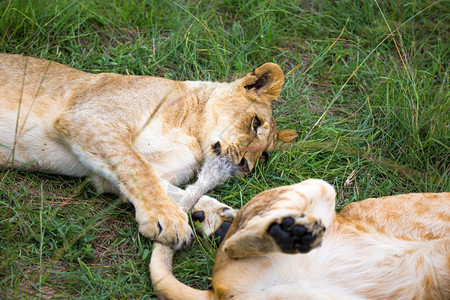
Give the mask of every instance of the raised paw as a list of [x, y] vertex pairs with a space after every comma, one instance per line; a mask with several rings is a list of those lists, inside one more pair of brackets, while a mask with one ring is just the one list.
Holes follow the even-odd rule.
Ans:
[[203, 234], [204, 236], [214, 240], [218, 247], [223, 240], [233, 220], [236, 215], [236, 211], [230, 207], [208, 196], [202, 196], [194, 207], [192, 215], [192, 220], [195, 224], [200, 222], [201, 228], [196, 227], [197, 231]]
[[288, 253], [307, 253], [312, 249], [320, 245], [325, 229], [320, 220], [316, 220], [310, 217], [302, 215], [298, 216], [288, 216], [270, 224], [267, 230], [270, 235], [283, 252]]
[[153, 240], [169, 246], [174, 249], [178, 249], [188, 244], [192, 238], [193, 234], [191, 227], [189, 226], [187, 214], [180, 210], [178, 211], [173, 211], [169, 213], [159, 213], [153, 216], [150, 211], [146, 216], [137, 218], [139, 225], [139, 231], [145, 236]]

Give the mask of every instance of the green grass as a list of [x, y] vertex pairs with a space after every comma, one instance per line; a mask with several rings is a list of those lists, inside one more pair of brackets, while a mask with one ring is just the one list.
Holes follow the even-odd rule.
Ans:
[[[8, 0], [0, 2], [0, 52], [17, 53], [50, 59], [89, 72], [111, 72], [162, 76], [180, 80], [230, 80], [267, 61], [277, 62], [286, 73], [286, 83], [279, 100], [273, 104], [279, 128], [293, 128], [299, 132], [299, 140], [295, 145], [279, 147], [266, 164], [260, 164], [253, 173], [245, 178], [232, 180], [210, 194], [235, 207], [240, 207], [256, 194], [268, 188], [294, 183], [311, 177], [322, 178], [334, 184], [338, 193], [338, 206], [370, 197], [400, 193], [449, 191], [449, 144], [449, 7], [446, 1], [239, 1], [99, 1], [29, 1]], [[9, 170], [0, 172], [0, 283], [0, 298], [71, 297], [106, 298], [156, 298], [151, 286], [148, 268], [152, 243], [138, 234], [131, 206], [120, 202], [112, 195], [97, 195], [87, 180]], [[214, 253], [196, 244], [177, 254], [174, 272], [179, 279], [195, 287], [209, 288]]]

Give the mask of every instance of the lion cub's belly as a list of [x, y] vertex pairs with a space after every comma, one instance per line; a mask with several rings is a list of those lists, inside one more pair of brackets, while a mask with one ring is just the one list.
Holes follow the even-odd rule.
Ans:
[[152, 165], [157, 175], [162, 179], [166, 180], [175, 185], [187, 183], [195, 174], [202, 161], [202, 150], [196, 138], [187, 134], [180, 128], [173, 128], [169, 130], [162, 130], [164, 122], [159, 118], [155, 118], [141, 133], [136, 139], [134, 146]]
[[[53, 126], [53, 119], [38, 119], [33, 114], [29, 116], [25, 126], [19, 122], [19, 126], [22, 130], [15, 131], [17, 114], [13, 111], [3, 111], [0, 115], [0, 158], [0, 169], [12, 167], [18, 167], [26, 170], [46, 172], [79, 177], [90, 175], [92, 171], [87, 168], [68, 148], [59, 141], [52, 138]], [[177, 185], [185, 183], [193, 177], [202, 159], [202, 151], [196, 139], [186, 134], [179, 128], [169, 130], [166, 134], [162, 129], [162, 122], [156, 117], [141, 133], [136, 139], [134, 146], [152, 165], [156, 173], [159, 177]]]
[[23, 118], [16, 124], [17, 112], [12, 110], [11, 111], [3, 110], [0, 114], [0, 169], [16, 167], [26, 170], [45, 172], [73, 176], [85, 176], [90, 174], [89, 170], [83, 166], [73, 154], [64, 146], [59, 142], [51, 138], [52, 124], [53, 119], [49, 118], [38, 118], [31, 113], [27, 119]]
[[420, 241], [403, 240], [381, 235], [355, 235], [341, 233], [326, 236], [321, 246], [306, 254], [293, 254], [273, 253], [263, 256], [244, 260], [238, 263], [227, 264], [229, 276], [224, 280], [232, 289], [228, 292], [236, 296], [232, 299], [254, 299], [258, 300], [273, 299], [399, 299], [398, 295], [410, 295], [401, 299], [412, 299], [416, 295], [425, 295], [426, 288], [421, 284], [431, 282], [440, 282], [444, 283], [447, 277], [442, 271], [435, 268], [436, 265], [444, 265], [448, 257], [448, 239], [434, 240], [432, 244], [428, 240]]

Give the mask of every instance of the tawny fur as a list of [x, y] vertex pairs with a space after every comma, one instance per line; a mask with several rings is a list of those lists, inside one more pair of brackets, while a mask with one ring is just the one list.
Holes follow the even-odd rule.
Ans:
[[[279, 95], [284, 81], [284, 75], [280, 68], [272, 63], [265, 64], [243, 77], [231, 83], [188, 81], [183, 82], [148, 76], [128, 76], [108, 73], [90, 74], [47, 60], [14, 55], [0, 54], [0, 169], [14, 168], [76, 176], [90, 176], [99, 192], [115, 192], [134, 204], [140, 232], [150, 238], [176, 248], [189, 241], [192, 232], [187, 220], [187, 214], [176, 203], [181, 197], [169, 198], [170, 190], [175, 190], [176, 195], [181, 191], [174, 186], [185, 183], [192, 178], [205, 160], [219, 154], [241, 168], [244, 173], [250, 171], [263, 152], [272, 150], [277, 133], [270, 102]], [[216, 206], [222, 211], [223, 205], [211, 198], [201, 203]], [[280, 132], [280, 139], [289, 140], [292, 131]], [[189, 210], [197, 199], [183, 203]], [[214, 217], [220, 217], [219, 212], [210, 210]], [[204, 191], [215, 186], [202, 187]]]
[[[335, 213], [335, 191], [329, 184], [320, 180], [308, 180], [298, 184], [266, 191], [256, 196], [240, 210], [217, 254], [212, 277], [213, 291], [200, 291], [186, 286], [178, 281], [171, 272], [172, 251], [161, 244], [155, 246], [150, 266], [151, 275], [155, 289], [160, 292], [161, 297], [174, 300], [181, 299], [256, 299], [260, 300], [269, 299], [450, 299], [450, 193], [439, 193], [407, 194], [366, 200], [348, 205], [339, 214]], [[285, 254], [268, 232], [268, 227], [286, 217], [291, 217], [299, 224], [308, 225], [321, 223], [326, 229], [313, 250], [306, 254]]]

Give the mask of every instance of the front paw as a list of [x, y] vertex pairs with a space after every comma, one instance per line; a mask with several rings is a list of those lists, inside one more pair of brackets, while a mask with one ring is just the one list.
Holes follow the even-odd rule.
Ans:
[[281, 249], [284, 253], [307, 253], [312, 249], [319, 246], [321, 243], [325, 228], [320, 220], [316, 220], [314, 217], [293, 213], [295, 214], [285, 216], [275, 222], [271, 223], [267, 229], [267, 231], [274, 241]]
[[202, 196], [194, 207], [192, 215], [193, 224], [200, 223], [201, 227], [196, 229], [205, 236], [215, 241], [216, 246], [219, 246], [223, 240], [236, 215], [236, 210], [222, 203], [215, 199], [208, 196]]
[[163, 212], [160, 212], [156, 214], [149, 212], [146, 216], [138, 218], [139, 229], [140, 233], [154, 241], [156, 241], [169, 246], [174, 249], [178, 249], [188, 244], [192, 238], [193, 234], [191, 227], [189, 226], [187, 214], [177, 207], [176, 209], [167, 213]]

